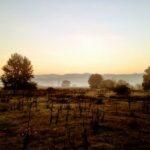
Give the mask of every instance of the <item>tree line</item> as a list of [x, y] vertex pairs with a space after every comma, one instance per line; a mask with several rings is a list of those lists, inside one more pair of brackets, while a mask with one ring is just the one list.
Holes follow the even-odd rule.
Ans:
[[[4, 72], [2, 76], [1, 75], [1, 80], [4, 86], [4, 89], [11, 90], [24, 90], [37, 89], [37, 84], [31, 80], [34, 78], [33, 71], [33, 67], [30, 60], [26, 57], [16, 53], [13, 53], [9, 59], [8, 58], [7, 64], [2, 67], [3, 72]], [[131, 86], [125, 81], [121, 80], [117, 81], [118, 82], [108, 79], [103, 79], [102, 75], [98, 74], [92, 74], [89, 79], [88, 81], [90, 88], [95, 89], [104, 89], [117, 91], [121, 92], [125, 91], [125, 93], [129, 93], [129, 89], [131, 89]], [[150, 90], [150, 67], [148, 67], [145, 71], [144, 75], [143, 76], [143, 81], [142, 86], [144, 90]], [[63, 87], [70, 85], [70, 81], [65, 80], [62, 84]]]

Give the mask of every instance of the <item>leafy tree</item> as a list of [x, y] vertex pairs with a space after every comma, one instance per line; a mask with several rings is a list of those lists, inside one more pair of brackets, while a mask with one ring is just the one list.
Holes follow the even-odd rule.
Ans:
[[35, 83], [30, 80], [34, 77], [33, 74], [33, 68], [30, 61], [29, 61], [27, 57], [24, 57], [16, 53], [14, 55], [13, 53], [7, 62], [7, 64], [2, 68], [4, 72], [4, 73], [1, 78], [5, 89], [18, 90], [31, 89], [35, 89], [36, 87], [36, 83]]
[[99, 74], [92, 74], [89, 79], [88, 82], [91, 88], [96, 88], [96, 89], [100, 87], [101, 82], [103, 81], [103, 77]]
[[150, 90], [150, 67], [149, 67], [145, 70], [145, 74], [143, 76], [143, 81], [142, 85], [145, 91], [146, 90]]
[[117, 83], [118, 87], [119, 85], [123, 85], [130, 86], [129, 83], [124, 80], [119, 80]]
[[116, 83], [115, 82], [115, 81], [108, 79], [107, 80], [103, 80], [101, 83], [100, 87], [105, 89], [112, 90], [114, 89]]

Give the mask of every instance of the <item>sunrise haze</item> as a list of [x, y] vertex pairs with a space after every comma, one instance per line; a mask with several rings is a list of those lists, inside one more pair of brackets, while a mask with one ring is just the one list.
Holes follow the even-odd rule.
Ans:
[[[26, 0], [22, 1], [18, 0], [1, 0], [0, 5], [0, 69], [4, 65], [12, 53], [16, 52], [29, 58], [33, 64], [35, 74], [45, 74], [54, 73], [58, 74], [73, 73], [116, 73], [141, 73], [150, 65], [150, 46], [149, 42], [150, 36], [150, 0], [71, 0]], [[0, 74], [2, 74], [2, 70], [0, 70]]]

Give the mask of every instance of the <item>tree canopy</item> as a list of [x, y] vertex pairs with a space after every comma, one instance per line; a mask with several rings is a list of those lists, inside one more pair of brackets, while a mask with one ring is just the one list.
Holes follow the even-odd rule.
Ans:
[[92, 74], [89, 79], [88, 82], [91, 88], [99, 88], [100, 85], [103, 80], [103, 77], [99, 74]]
[[115, 82], [115, 81], [108, 79], [104, 80], [101, 82], [101, 83], [100, 87], [105, 89], [112, 90], [114, 89], [116, 83]]
[[145, 74], [143, 76], [143, 81], [142, 85], [145, 91], [146, 90], [150, 90], [150, 67], [149, 67], [145, 70]]
[[1, 78], [5, 89], [18, 90], [31, 89], [36, 88], [36, 83], [35, 83], [30, 80], [34, 77], [33, 74], [33, 68], [30, 61], [27, 57], [22, 56], [16, 53], [14, 55], [13, 53], [7, 62], [7, 64], [1, 69], [5, 72], [4, 73]]

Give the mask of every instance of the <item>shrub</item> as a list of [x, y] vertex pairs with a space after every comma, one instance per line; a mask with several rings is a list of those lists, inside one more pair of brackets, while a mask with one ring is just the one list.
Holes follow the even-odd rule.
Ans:
[[118, 85], [114, 88], [114, 92], [115, 92], [119, 95], [130, 95], [131, 93], [131, 89], [126, 85]]
[[48, 87], [47, 90], [47, 92], [51, 92], [50, 93], [55, 91], [56, 90], [52, 87]]

